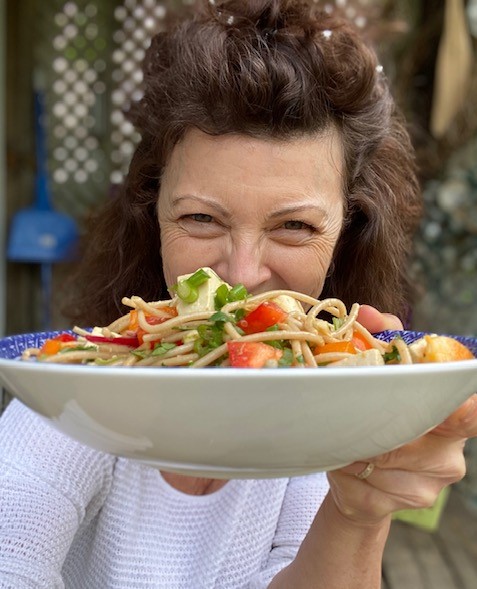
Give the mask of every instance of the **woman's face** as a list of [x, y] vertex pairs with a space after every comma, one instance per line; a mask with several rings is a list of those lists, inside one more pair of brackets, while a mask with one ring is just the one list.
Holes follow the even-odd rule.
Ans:
[[330, 129], [324, 135], [284, 141], [252, 138], [241, 135], [210, 136], [197, 130], [191, 130], [173, 150], [163, 175], [158, 204], [164, 270], [167, 286], [174, 284], [179, 276], [205, 266], [213, 268], [219, 276], [231, 285], [242, 283], [254, 294], [273, 289], [293, 289], [318, 297], [321, 292], [343, 221], [344, 200], [342, 186], [343, 154], [339, 133]]

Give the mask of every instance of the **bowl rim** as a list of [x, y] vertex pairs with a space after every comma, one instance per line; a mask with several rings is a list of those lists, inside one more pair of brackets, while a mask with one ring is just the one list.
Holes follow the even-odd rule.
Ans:
[[[477, 358], [447, 362], [412, 364], [365, 366], [343, 366], [314, 368], [306, 367], [255, 368], [209, 367], [188, 370], [183, 367], [165, 367], [153, 366], [147, 367], [111, 366], [50, 363], [31, 361], [22, 361], [18, 358], [6, 358], [0, 356], [0, 381], [4, 370], [9, 370], [62, 375], [66, 374], [75, 375], [93, 374], [102, 378], [136, 375], [137, 378], [146, 376], [160, 378], [165, 375], [187, 379], [210, 379], [214, 374], [216, 378], [225, 376], [243, 379], [273, 379], [278, 377], [288, 379], [311, 377], [315, 379], [336, 378], [342, 376], [358, 378], [374, 376], [381, 378], [384, 373], [390, 376], [429, 373], [430, 375], [458, 371], [477, 371]], [[74, 332], [67, 329], [16, 334], [0, 338], [0, 354], [2, 347], [18, 340], [34, 339], [40, 337], [46, 338], [57, 334]], [[396, 335], [403, 335], [414, 340], [432, 333], [412, 330], [386, 330], [374, 335], [383, 340], [389, 339]], [[467, 342], [477, 349], [477, 337], [456, 335], [448, 335], [463, 343]]]

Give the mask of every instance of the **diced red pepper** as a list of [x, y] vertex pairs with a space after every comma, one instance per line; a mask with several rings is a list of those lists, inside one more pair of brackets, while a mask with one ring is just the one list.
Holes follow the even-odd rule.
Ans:
[[267, 301], [262, 303], [255, 309], [249, 313], [236, 324], [247, 334], [251, 334], [261, 332], [273, 326], [286, 320], [288, 314], [277, 304]]
[[125, 337], [121, 336], [117, 337], [108, 337], [97, 335], [85, 335], [84, 338], [93, 343], [97, 343], [122, 345], [130, 347], [135, 348], [139, 346], [139, 340], [137, 336]]
[[283, 354], [283, 351], [261, 342], [242, 342], [238, 340], [227, 342], [227, 346], [229, 355], [229, 362], [232, 367], [247, 368], [263, 368], [269, 360], [279, 360]]

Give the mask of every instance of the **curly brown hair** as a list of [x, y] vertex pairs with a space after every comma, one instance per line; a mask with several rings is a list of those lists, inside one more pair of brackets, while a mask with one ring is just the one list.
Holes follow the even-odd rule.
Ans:
[[347, 206], [345, 226], [340, 237], [322, 296], [338, 296], [348, 305], [357, 301], [403, 316], [409, 300], [408, 266], [414, 232], [421, 213], [421, 198], [415, 171], [414, 154], [405, 125], [398, 113], [375, 54], [352, 24], [312, 3], [296, 0], [219, 0], [202, 2], [195, 12], [153, 38], [144, 63], [144, 96], [130, 111], [129, 115], [142, 137], [132, 159], [129, 172], [118, 197], [109, 200], [94, 221], [80, 270], [75, 279], [74, 295], [66, 314], [79, 324], [106, 324], [124, 312], [120, 298], [135, 294], [152, 301], [168, 296], [162, 269], [160, 235], [156, 211], [162, 171], [173, 148], [189, 128], [196, 128], [213, 135], [240, 133], [255, 137], [285, 139], [318, 133], [333, 125], [340, 131], [345, 153], [344, 189]]

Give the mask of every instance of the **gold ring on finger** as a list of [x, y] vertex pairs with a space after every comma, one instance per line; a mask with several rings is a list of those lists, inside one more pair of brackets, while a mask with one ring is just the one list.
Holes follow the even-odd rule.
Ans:
[[355, 475], [358, 479], [363, 480], [367, 479], [373, 472], [375, 468], [375, 466], [373, 463], [369, 462], [364, 469], [360, 472], [355, 474]]

